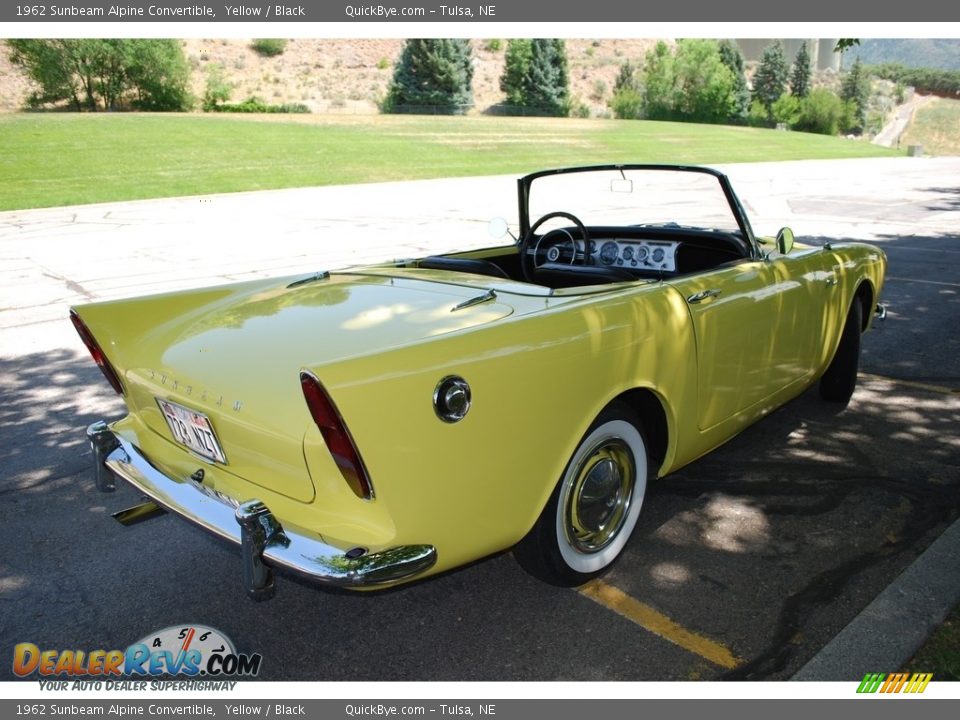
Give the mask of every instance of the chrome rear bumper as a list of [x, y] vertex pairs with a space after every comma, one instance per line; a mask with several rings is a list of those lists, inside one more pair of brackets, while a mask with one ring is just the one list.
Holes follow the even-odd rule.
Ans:
[[159, 505], [210, 532], [239, 545], [242, 551], [244, 585], [249, 596], [257, 600], [269, 599], [275, 591], [271, 567], [290, 571], [317, 583], [341, 587], [370, 587], [407, 579], [428, 569], [437, 561], [436, 549], [430, 545], [409, 545], [396, 547], [369, 554], [360, 548], [344, 551], [319, 540], [285, 530], [263, 502], [252, 498], [235, 508], [203, 492], [190, 479], [176, 480], [157, 470], [137, 448], [112, 431], [104, 422], [96, 422], [86, 430], [96, 459], [96, 483], [99, 490], [107, 492], [114, 490], [114, 475], [124, 479]]

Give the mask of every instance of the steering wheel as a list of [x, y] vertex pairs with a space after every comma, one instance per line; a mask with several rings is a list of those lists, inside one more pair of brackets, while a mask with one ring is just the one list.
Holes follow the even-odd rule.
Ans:
[[537, 267], [535, 254], [530, 251], [536, 237], [536, 231], [547, 221], [559, 217], [571, 221], [579, 231], [583, 239], [585, 252], [584, 265], [589, 254], [589, 247], [590, 239], [589, 234], [583, 222], [571, 213], [557, 211], [548, 213], [539, 218], [530, 228], [521, 240], [519, 249], [520, 253], [520, 263], [524, 278], [528, 282], [534, 282], [535, 271]]

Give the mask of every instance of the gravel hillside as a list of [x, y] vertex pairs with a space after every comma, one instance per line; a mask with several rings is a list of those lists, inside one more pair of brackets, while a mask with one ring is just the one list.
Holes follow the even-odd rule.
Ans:
[[[239, 102], [253, 95], [269, 103], [304, 103], [317, 113], [374, 113], [389, 84], [393, 65], [400, 53], [404, 41], [395, 39], [337, 40], [295, 39], [289, 41], [283, 54], [272, 58], [261, 57], [250, 48], [251, 39], [189, 39], [182, 42], [192, 69], [192, 83], [195, 95], [202, 96], [209, 65], [220, 65], [233, 88], [232, 101]], [[628, 59], [638, 61], [657, 40], [578, 40], [567, 40], [572, 95], [595, 115], [603, 115], [621, 63]], [[498, 81], [503, 69], [506, 41], [473, 39], [472, 43], [475, 63], [474, 89], [477, 111], [483, 111], [503, 100]], [[4, 47], [0, 53], [0, 112], [12, 112], [22, 109], [32, 85], [19, 68], [12, 66]]]

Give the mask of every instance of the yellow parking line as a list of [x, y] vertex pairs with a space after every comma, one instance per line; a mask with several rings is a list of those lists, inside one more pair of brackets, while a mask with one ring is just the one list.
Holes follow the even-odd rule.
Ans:
[[579, 592], [588, 598], [628, 619], [664, 639], [715, 664], [727, 669], [734, 669], [743, 662], [723, 646], [703, 636], [688, 630], [661, 613], [631, 597], [622, 591], [599, 580], [593, 580], [579, 588]]
[[895, 378], [867, 373], [860, 373], [860, 377], [870, 380], [886, 381], [892, 383], [943, 394], [954, 395], [960, 394], [960, 389], [955, 389], [943, 386], [929, 384], [908, 380]]

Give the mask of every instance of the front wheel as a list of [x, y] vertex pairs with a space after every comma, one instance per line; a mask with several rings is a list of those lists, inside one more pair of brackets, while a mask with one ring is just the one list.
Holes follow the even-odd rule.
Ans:
[[644, 498], [650, 466], [646, 442], [639, 422], [626, 406], [614, 405], [601, 413], [579, 444], [541, 515], [530, 532], [514, 549], [515, 556], [522, 567], [533, 575], [552, 584], [566, 586], [582, 584], [606, 570], [621, 553], [636, 524]]
[[856, 386], [861, 346], [862, 320], [863, 307], [859, 298], [855, 298], [848, 313], [839, 343], [835, 355], [820, 381], [819, 390], [821, 396], [825, 401], [845, 404], [849, 402]]

